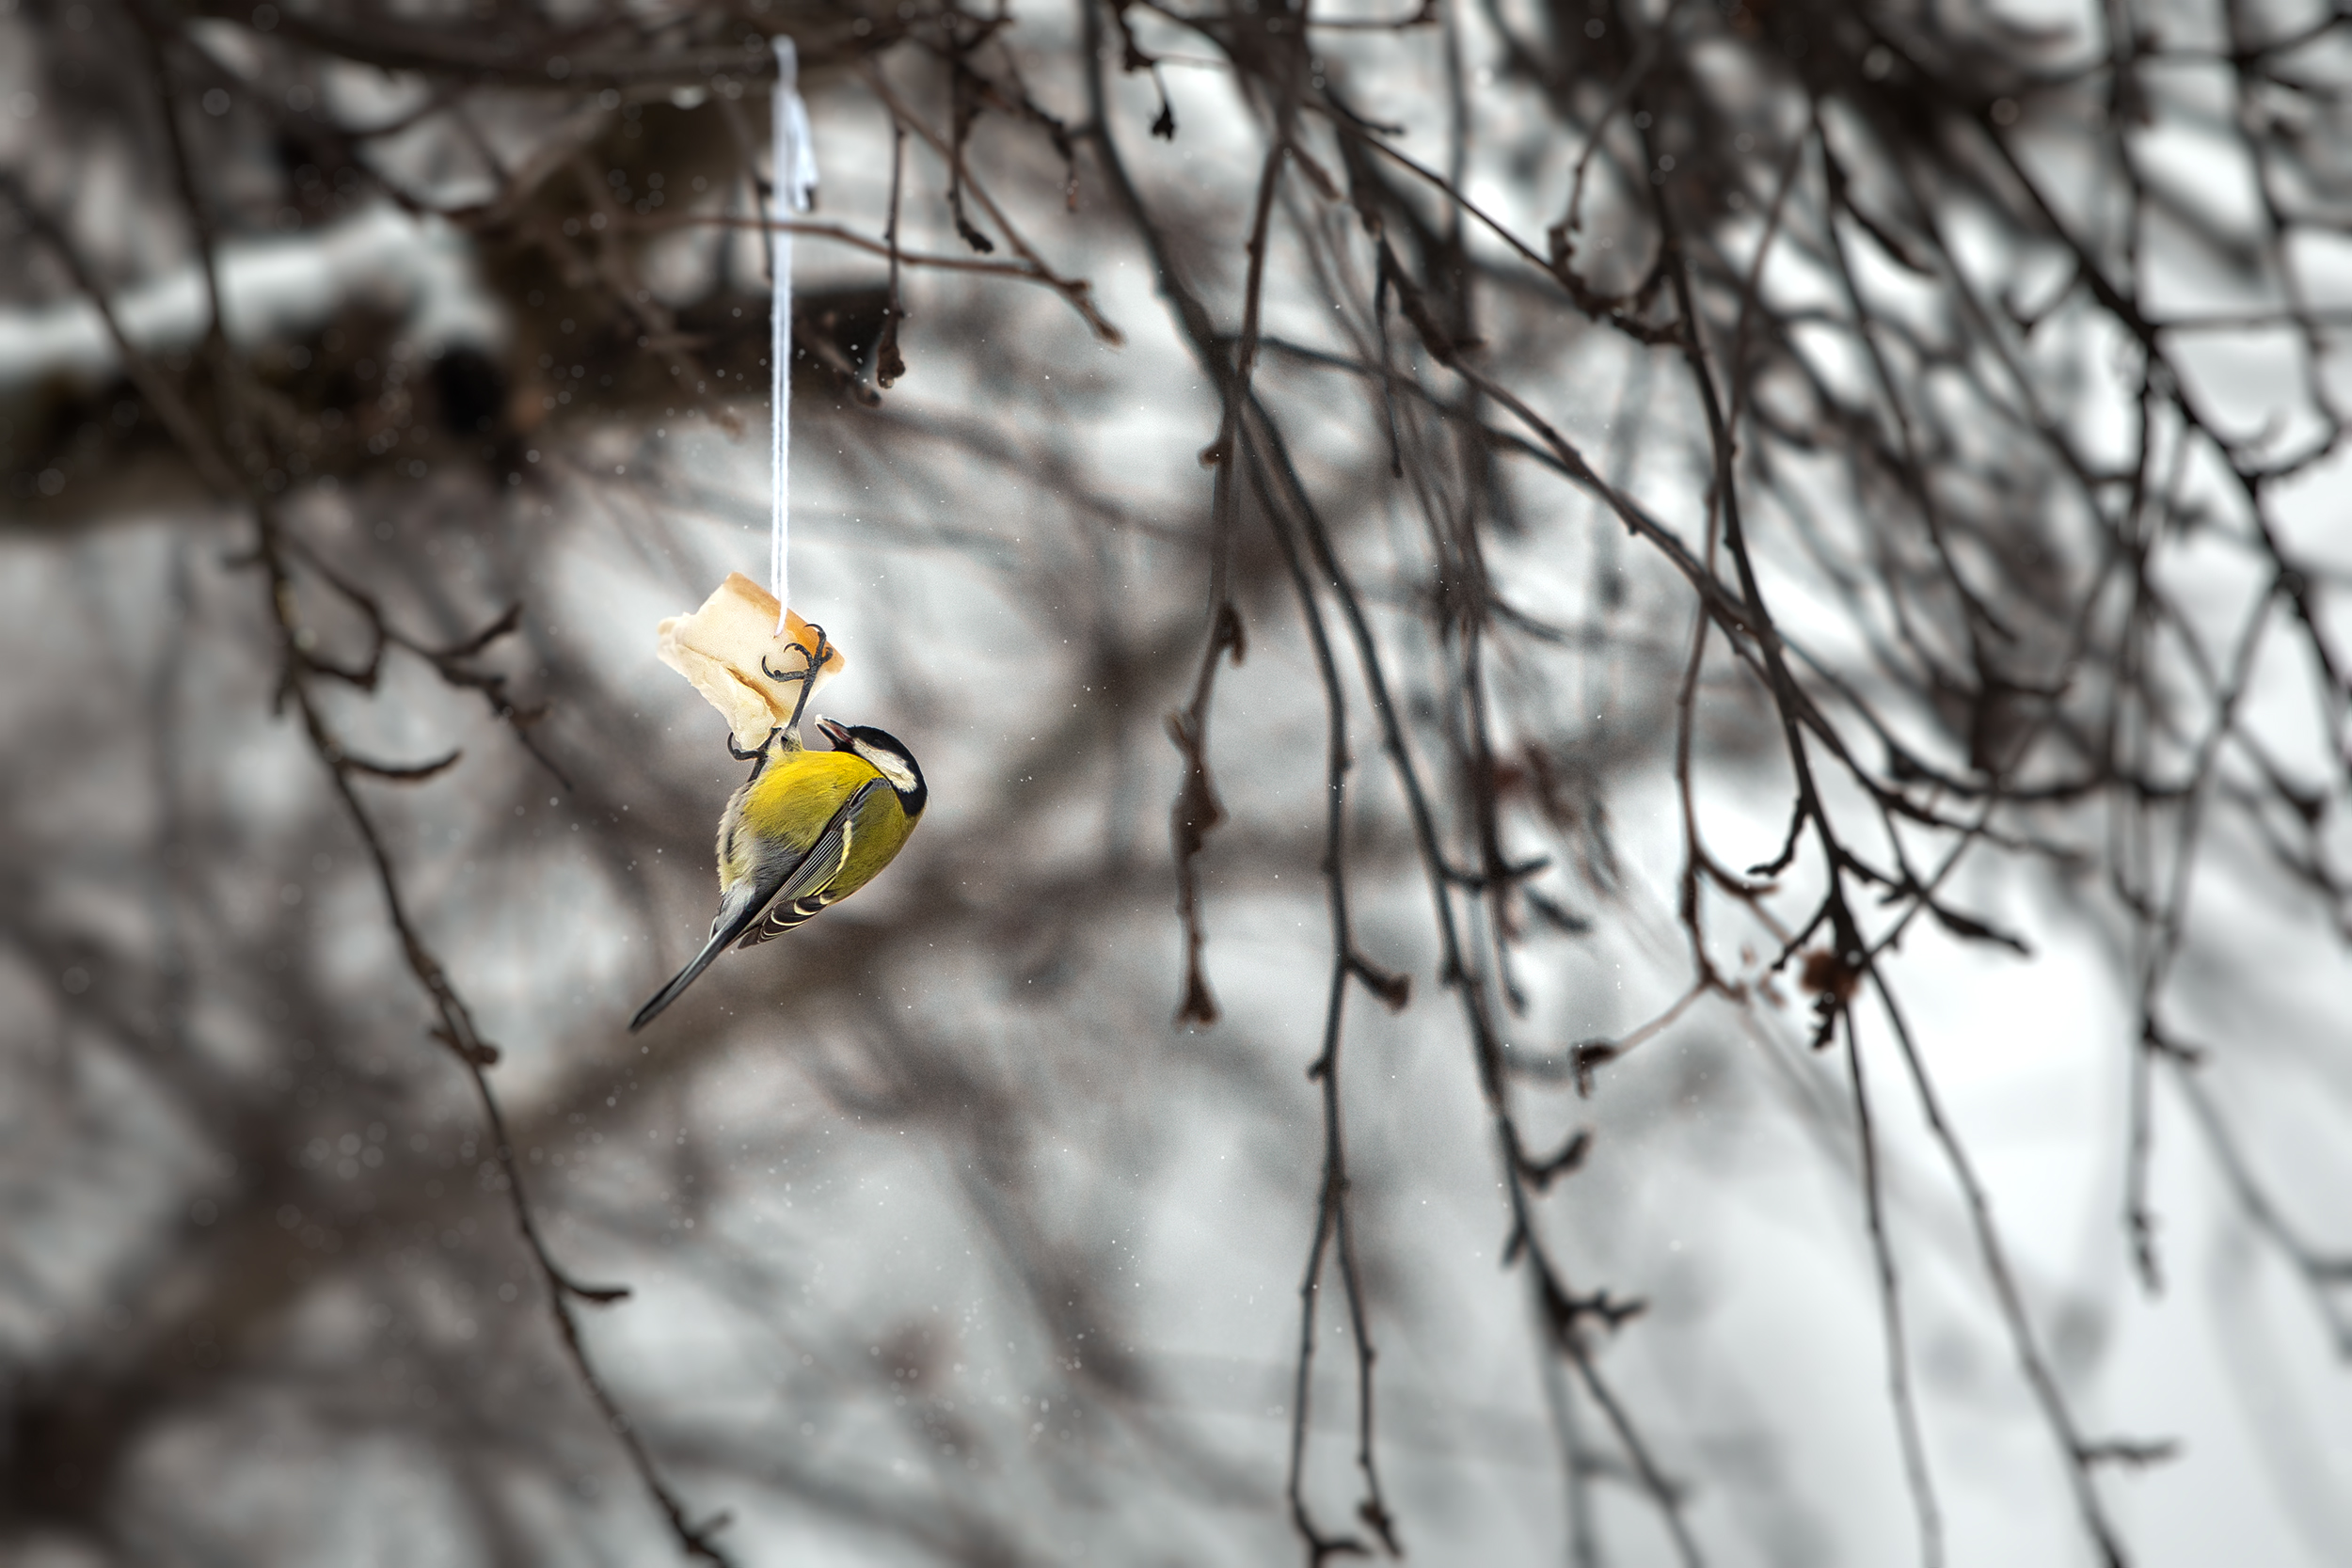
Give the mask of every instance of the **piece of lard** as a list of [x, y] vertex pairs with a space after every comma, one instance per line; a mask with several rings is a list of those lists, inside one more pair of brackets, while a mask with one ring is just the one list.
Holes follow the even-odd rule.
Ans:
[[[774, 676], [794, 676], [808, 669], [818, 644], [818, 631], [795, 613], [787, 612], [785, 635], [777, 634], [779, 606], [775, 597], [741, 573], [732, 573], [692, 614], [665, 619], [657, 626], [659, 658], [685, 676], [725, 718], [738, 747], [747, 751], [763, 747], [772, 730], [787, 722], [801, 698], [801, 682]], [[844, 656], [828, 641], [825, 660], [814, 675], [818, 689], [845, 667]]]

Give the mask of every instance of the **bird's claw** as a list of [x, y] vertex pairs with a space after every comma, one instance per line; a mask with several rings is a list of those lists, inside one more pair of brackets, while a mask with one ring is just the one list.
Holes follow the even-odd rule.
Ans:
[[806, 663], [804, 669], [799, 672], [778, 672], [771, 668], [764, 655], [760, 666], [762, 673], [779, 684], [810, 682], [830, 657], [834, 651], [821, 626], [807, 622], [808, 628], [816, 634], [816, 647], [813, 653], [808, 647], [797, 641], [789, 644], [791, 650], [802, 653]]
[[786, 726], [797, 736], [803, 714], [814, 690], [815, 677], [834, 653], [822, 626], [807, 622], [808, 628], [816, 635], [814, 651], [796, 641], [790, 646], [803, 653], [806, 665], [803, 671], [791, 674], [780, 674], [768, 669], [764, 657], [761, 667], [763, 673], [779, 682], [791, 681], [799, 683], [801, 689], [790, 719]]

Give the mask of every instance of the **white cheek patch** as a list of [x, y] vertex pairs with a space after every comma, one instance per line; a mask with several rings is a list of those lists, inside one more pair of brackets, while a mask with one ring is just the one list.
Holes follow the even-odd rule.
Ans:
[[892, 753], [861, 743], [856, 746], [857, 752], [877, 768], [898, 792], [912, 792], [916, 782], [913, 772], [900, 758]]

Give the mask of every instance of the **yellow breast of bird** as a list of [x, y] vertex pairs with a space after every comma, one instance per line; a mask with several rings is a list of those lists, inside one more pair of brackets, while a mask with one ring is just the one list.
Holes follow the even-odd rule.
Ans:
[[742, 802], [743, 825], [761, 841], [785, 845], [794, 856], [806, 852], [840, 808], [866, 784], [881, 776], [873, 766], [849, 751], [794, 752], [771, 763], [747, 786]]

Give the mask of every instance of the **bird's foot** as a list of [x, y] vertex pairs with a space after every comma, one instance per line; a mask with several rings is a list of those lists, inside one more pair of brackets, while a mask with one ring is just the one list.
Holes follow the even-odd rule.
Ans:
[[833, 650], [823, 627], [814, 623], [809, 623], [809, 628], [815, 635], [817, 644], [813, 653], [797, 642], [793, 645], [800, 649], [808, 659], [808, 667], [800, 676], [800, 690], [787, 727], [793, 735], [798, 736], [802, 718], [816, 685], [815, 676], [832, 655]]
[[775, 731], [772, 727], [768, 737], [758, 748], [748, 750], [739, 747], [732, 733], [728, 735], [726, 742], [730, 754], [738, 760], [756, 760], [765, 756], [768, 745], [773, 738]]
[[797, 641], [788, 645], [791, 651], [802, 653], [806, 666], [800, 672], [778, 672], [771, 668], [764, 656], [760, 666], [762, 673], [771, 680], [781, 684], [801, 683], [806, 685], [832, 656], [834, 650], [822, 626], [813, 623], [807, 623], [809, 629], [816, 634], [816, 646], [814, 652]]

